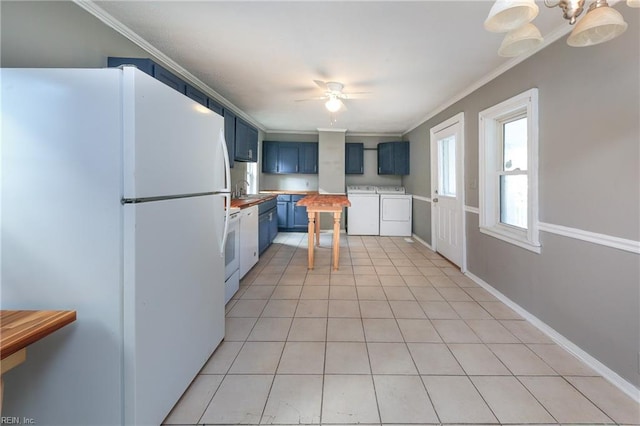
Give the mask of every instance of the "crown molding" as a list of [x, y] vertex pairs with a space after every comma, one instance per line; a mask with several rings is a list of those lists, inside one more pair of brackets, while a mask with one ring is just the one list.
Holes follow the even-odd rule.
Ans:
[[199, 79], [144, 39], [135, 32], [108, 13], [91, 0], [73, 0], [73, 2], [94, 16], [102, 22], [134, 43], [146, 51], [155, 58], [163, 65], [182, 77], [185, 80], [219, 102], [225, 107], [232, 110], [235, 114], [258, 128], [264, 132], [264, 127], [261, 125], [235, 105]]

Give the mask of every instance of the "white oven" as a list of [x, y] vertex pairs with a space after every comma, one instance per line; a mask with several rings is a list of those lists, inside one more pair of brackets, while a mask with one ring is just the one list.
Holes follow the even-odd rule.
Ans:
[[227, 237], [225, 248], [225, 304], [232, 298], [239, 288], [239, 268], [240, 264], [239, 259], [240, 238], [239, 225], [240, 209], [236, 208], [231, 208], [230, 211], [229, 223]]

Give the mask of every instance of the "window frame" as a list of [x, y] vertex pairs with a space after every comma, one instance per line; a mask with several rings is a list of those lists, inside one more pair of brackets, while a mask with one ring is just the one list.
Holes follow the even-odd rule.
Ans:
[[[533, 88], [480, 112], [479, 117], [479, 227], [481, 232], [536, 253], [540, 253], [538, 214], [539, 209], [538, 196], [538, 88]], [[502, 124], [522, 116], [527, 116], [527, 225], [526, 229], [506, 224], [501, 222], [500, 201], [500, 176], [506, 173], [502, 168], [503, 154]]]

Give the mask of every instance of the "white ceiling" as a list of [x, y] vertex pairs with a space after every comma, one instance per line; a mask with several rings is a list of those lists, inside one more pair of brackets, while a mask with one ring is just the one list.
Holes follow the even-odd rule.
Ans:
[[[333, 127], [346, 129], [351, 133], [400, 134], [412, 129], [470, 88], [509, 65], [511, 61], [496, 55], [503, 36], [483, 30], [483, 23], [492, 5], [492, 1], [380, 1], [376, 2], [294, 1], [283, 2], [263, 1], [99, 1], [92, 6], [94, 11], [101, 9], [117, 21], [115, 26], [140, 37], [143, 45], [147, 43], [183, 68], [198, 80], [224, 98], [223, 103], [234, 106], [249, 116], [255, 124], [267, 131], [307, 132], [331, 126], [330, 116], [320, 100], [300, 102], [295, 100], [323, 95], [312, 80], [339, 81], [345, 85], [345, 92], [370, 92], [366, 99], [346, 100], [347, 110], [338, 112]], [[548, 10], [540, 2], [540, 13], [534, 22], [545, 35], [566, 25], [559, 9]]]

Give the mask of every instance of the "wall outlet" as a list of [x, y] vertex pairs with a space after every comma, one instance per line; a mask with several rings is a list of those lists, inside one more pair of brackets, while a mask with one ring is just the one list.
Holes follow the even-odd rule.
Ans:
[[309, 181], [307, 181], [305, 182], [307, 189], [309, 186]]

